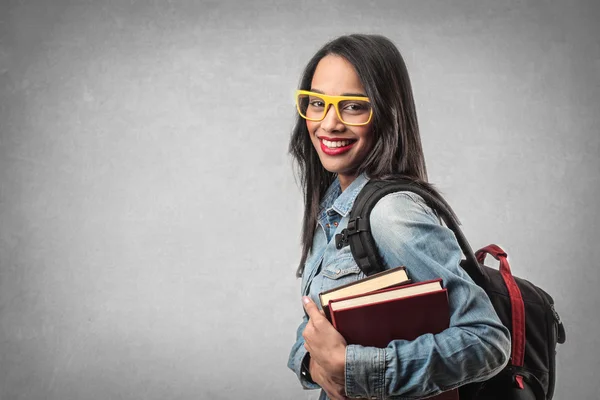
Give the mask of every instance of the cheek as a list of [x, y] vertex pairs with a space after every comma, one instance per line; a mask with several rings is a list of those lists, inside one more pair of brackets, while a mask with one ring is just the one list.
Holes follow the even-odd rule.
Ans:
[[316, 122], [306, 120], [306, 124], [308, 131], [311, 136], [315, 133], [318, 127], [318, 123]]
[[372, 131], [371, 126], [366, 127], [362, 128], [358, 131], [356, 133], [364, 142], [368, 147], [372, 145], [374, 143], [375, 137], [374, 139], [374, 134]]

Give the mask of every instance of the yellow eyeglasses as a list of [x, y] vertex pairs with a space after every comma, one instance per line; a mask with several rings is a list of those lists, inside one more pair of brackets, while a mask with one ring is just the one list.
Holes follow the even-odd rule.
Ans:
[[340, 121], [346, 125], [355, 126], [362, 126], [368, 124], [371, 120], [373, 112], [371, 104], [368, 97], [342, 96], [333, 96], [302, 90], [296, 90], [296, 104], [298, 112], [304, 119], [317, 122], [324, 120], [330, 105], [333, 105]]

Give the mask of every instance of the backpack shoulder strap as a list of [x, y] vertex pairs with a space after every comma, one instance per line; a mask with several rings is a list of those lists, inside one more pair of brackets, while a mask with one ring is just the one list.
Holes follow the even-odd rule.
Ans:
[[385, 270], [384, 265], [377, 248], [371, 232], [370, 223], [370, 213], [379, 200], [388, 194], [401, 191], [407, 191], [417, 194], [422, 197], [425, 201], [442, 219], [448, 228], [454, 232], [460, 247], [466, 258], [466, 263], [462, 263], [463, 267], [475, 282], [482, 282], [485, 276], [466, 238], [462, 232], [451, 208], [441, 196], [416, 182], [406, 179], [397, 179], [392, 181], [376, 180], [369, 181], [357, 196], [350, 214], [348, 225], [341, 233], [336, 235], [336, 247], [340, 249], [349, 244], [356, 263], [367, 276]]

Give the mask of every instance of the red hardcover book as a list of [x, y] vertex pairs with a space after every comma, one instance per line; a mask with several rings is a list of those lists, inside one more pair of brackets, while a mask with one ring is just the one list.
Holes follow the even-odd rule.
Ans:
[[[437, 279], [383, 290], [363, 295], [358, 295], [330, 301], [329, 306], [332, 319], [332, 323], [349, 344], [356, 344], [384, 348], [392, 341], [400, 339], [413, 340], [424, 334], [436, 334], [448, 328], [450, 319], [447, 290], [443, 288], [441, 279]], [[454, 389], [440, 394], [431, 398], [438, 400], [458, 400], [458, 390]]]

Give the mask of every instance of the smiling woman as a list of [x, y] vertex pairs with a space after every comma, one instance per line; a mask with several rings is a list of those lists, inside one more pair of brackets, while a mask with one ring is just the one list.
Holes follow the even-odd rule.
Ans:
[[450, 328], [436, 335], [426, 334], [411, 341], [394, 340], [385, 348], [366, 347], [347, 343], [320, 311], [319, 293], [364, 278], [348, 247], [337, 248], [332, 238], [347, 227], [350, 213], [356, 198], [369, 180], [405, 177], [427, 186], [427, 176], [410, 81], [403, 59], [394, 44], [380, 35], [351, 35], [338, 38], [328, 43], [315, 54], [306, 67], [296, 97], [298, 116], [290, 144], [290, 152], [298, 163], [305, 200], [303, 228], [303, 251], [297, 274], [302, 277], [301, 292], [305, 313], [287, 364], [297, 375], [303, 387], [309, 389], [322, 388], [320, 399], [371, 398], [417, 398], [436, 395], [467, 383], [487, 379], [502, 369], [507, 362], [510, 344], [507, 330], [501, 323], [486, 295], [459, 266], [461, 250], [452, 232], [440, 224], [435, 214], [418, 195], [404, 192], [393, 193], [382, 198], [372, 210], [369, 224], [379, 252], [388, 269], [403, 264], [414, 282], [441, 278], [447, 291], [450, 308]]

